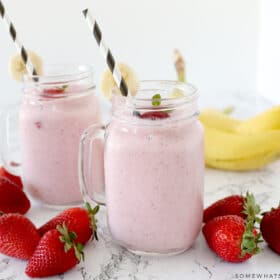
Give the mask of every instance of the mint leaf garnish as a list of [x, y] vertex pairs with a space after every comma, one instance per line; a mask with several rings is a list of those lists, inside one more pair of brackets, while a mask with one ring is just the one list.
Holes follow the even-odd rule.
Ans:
[[64, 85], [60, 88], [64, 91], [68, 88], [68, 85]]
[[152, 98], [152, 105], [155, 106], [160, 106], [161, 102], [161, 95], [159, 94], [155, 94]]

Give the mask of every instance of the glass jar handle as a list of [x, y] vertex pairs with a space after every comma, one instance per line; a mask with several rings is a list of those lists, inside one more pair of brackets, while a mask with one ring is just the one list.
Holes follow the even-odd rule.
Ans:
[[83, 198], [85, 202], [92, 203], [97, 203], [101, 205], [105, 205], [105, 200], [104, 165], [104, 149], [105, 127], [102, 125], [92, 125], [85, 130], [81, 137], [79, 151], [79, 179], [80, 187]]
[[0, 117], [0, 132], [1, 130], [0, 138], [0, 154], [2, 163], [7, 170], [11, 173], [15, 175], [20, 175], [21, 168], [20, 157], [20, 152], [19, 129], [19, 122], [18, 118], [19, 118], [18, 110], [17, 106], [11, 106], [1, 112]]

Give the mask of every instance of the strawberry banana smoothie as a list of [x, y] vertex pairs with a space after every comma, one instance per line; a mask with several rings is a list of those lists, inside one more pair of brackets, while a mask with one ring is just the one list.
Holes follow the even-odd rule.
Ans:
[[[140, 88], [135, 98], [115, 96], [113, 101], [113, 114], [111, 124], [106, 128], [105, 137], [104, 164], [105, 180], [105, 190], [108, 226], [113, 239], [118, 243], [136, 253], [175, 254], [186, 250], [193, 244], [201, 228], [203, 208], [204, 160], [204, 144], [203, 129], [197, 118], [197, 93], [194, 87], [180, 83], [163, 81], [153, 82], [140, 82]], [[152, 96], [161, 95], [161, 104], [152, 105]], [[170, 98], [174, 90], [180, 90], [185, 96], [176, 98]], [[90, 129], [94, 132], [94, 126]], [[95, 132], [95, 136], [101, 134]]]
[[52, 206], [65, 206], [80, 203], [82, 199], [79, 189], [78, 176], [78, 154], [79, 140], [83, 130], [91, 124], [100, 122], [100, 114], [98, 101], [95, 95], [91, 68], [84, 66], [77, 69], [73, 74], [71, 73], [62, 76], [57, 73], [52, 76], [43, 77], [38, 81], [26, 81], [24, 92], [24, 97], [21, 103], [19, 117], [22, 160], [22, 171], [24, 184], [33, 198], [45, 204]]
[[197, 121], [179, 121], [161, 126], [159, 125], [166, 120], [157, 120], [159, 126], [141, 127], [127, 124], [125, 125], [115, 120], [111, 123], [110, 132], [107, 142], [105, 160], [107, 205], [108, 209], [108, 221], [111, 233], [114, 238], [128, 248], [138, 251], [165, 253], [184, 250], [191, 246], [201, 228], [203, 201], [202, 193], [204, 164], [203, 159], [203, 139], [202, 128]]

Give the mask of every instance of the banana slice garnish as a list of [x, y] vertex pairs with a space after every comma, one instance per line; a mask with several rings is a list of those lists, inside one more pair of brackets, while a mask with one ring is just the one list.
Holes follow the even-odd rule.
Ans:
[[[27, 75], [27, 70], [21, 57], [20, 54], [15, 54], [10, 58], [9, 63], [9, 72], [11, 76], [14, 80], [21, 81], [23, 81], [23, 77], [26, 73]], [[27, 51], [28, 55], [38, 74], [38, 75], [42, 75], [43, 71], [43, 64], [42, 60], [39, 55], [32, 51]]]
[[[119, 63], [118, 65], [122, 75], [127, 84], [128, 87], [132, 95], [134, 96], [136, 95], [139, 83], [138, 79], [135, 73], [131, 67], [126, 64], [122, 63]], [[108, 69], [106, 70], [105, 70], [101, 78], [101, 85], [100, 83], [102, 93], [106, 98], [111, 99], [113, 94], [113, 91], [119, 93], [117, 94], [121, 94], [120, 90], [118, 89], [117, 85], [114, 80], [110, 70]]]
[[185, 96], [184, 92], [182, 90], [178, 89], [173, 89], [171, 93], [169, 94], [169, 98], [180, 98]]

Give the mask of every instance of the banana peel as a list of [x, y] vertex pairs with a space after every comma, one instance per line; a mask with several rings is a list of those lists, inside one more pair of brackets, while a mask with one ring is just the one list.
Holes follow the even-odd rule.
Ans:
[[228, 170], [250, 170], [260, 168], [272, 161], [280, 154], [280, 131], [268, 131], [264, 133], [256, 133], [253, 135], [238, 134], [224, 131], [212, 127], [204, 126], [205, 130], [205, 155], [206, 165], [210, 167]]
[[206, 164], [208, 167], [230, 171], [246, 171], [259, 169], [274, 161], [277, 157], [277, 155], [273, 151], [266, 154], [260, 155], [253, 157], [245, 159], [235, 160], [220, 160], [208, 158], [206, 156]]
[[257, 115], [246, 120], [239, 120], [232, 117], [222, 111], [214, 109], [206, 109], [201, 111], [199, 118], [202, 123], [207, 126], [219, 129], [224, 131], [233, 132], [241, 134], [253, 134], [258, 132], [262, 132], [270, 130], [280, 130], [280, 106], [275, 106]]
[[236, 131], [237, 133], [241, 133], [252, 134], [260, 131], [275, 130], [280, 130], [280, 106], [273, 106], [273, 107], [267, 110], [262, 113], [250, 118], [249, 119], [242, 122], [236, 127]]
[[240, 124], [241, 126], [242, 121], [235, 119], [231, 117], [227, 114], [222, 111], [214, 109], [204, 109], [206, 110], [202, 110], [199, 116], [200, 121], [202, 122], [204, 126], [212, 127], [224, 131], [231, 132], [235, 132]]

